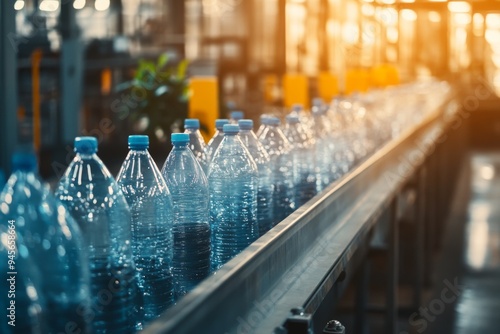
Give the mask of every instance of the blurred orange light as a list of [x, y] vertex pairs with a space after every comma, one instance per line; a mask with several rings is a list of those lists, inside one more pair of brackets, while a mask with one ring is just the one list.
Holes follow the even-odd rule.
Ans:
[[473, 32], [474, 36], [481, 36], [483, 32], [484, 26], [484, 19], [483, 15], [479, 13], [475, 13], [473, 16], [472, 23], [473, 21]]
[[386, 26], [393, 26], [397, 24], [398, 20], [398, 15], [397, 11], [393, 8], [382, 8], [378, 7], [375, 11], [375, 16], [379, 22]]
[[358, 4], [355, 2], [354, 2], [351, 1], [346, 4], [346, 20], [349, 21], [357, 21], [358, 19]]
[[428, 14], [428, 18], [430, 22], [432, 22], [437, 23], [441, 21], [441, 16], [438, 12], [434, 11], [429, 11]]
[[375, 12], [375, 9], [373, 5], [367, 4], [363, 4], [361, 8], [361, 11], [363, 15], [368, 16], [373, 16]]
[[450, 12], [461, 13], [466, 13], [470, 11], [472, 9], [471, 8], [470, 4], [464, 1], [453, 1], [448, 3], [448, 9]]
[[496, 68], [500, 68], [500, 54], [492, 54], [491, 57], [491, 59]]
[[417, 13], [414, 11], [410, 9], [402, 9], [400, 13], [403, 20], [410, 21], [415, 21], [417, 18]]
[[500, 14], [496, 13], [488, 13], [486, 16], [485, 23], [486, 21], [486, 26], [489, 28], [493, 28], [500, 29]]
[[492, 51], [492, 53], [497, 54], [499, 54], [500, 56], [500, 44], [490, 44], [490, 47]]
[[461, 26], [468, 25], [471, 21], [471, 16], [467, 13], [456, 13], [458, 14], [454, 14], [454, 22], [458, 25], [463, 25]]
[[289, 16], [291, 20], [291, 21], [300, 20], [304, 19], [306, 15], [306, 11], [304, 7], [305, 6], [294, 4], [289, 4], [286, 6], [287, 16]]
[[485, 38], [488, 43], [493, 45], [494, 44], [498, 43], [499, 40], [500, 42], [500, 32], [499, 30], [495, 30], [488, 28], [487, 27], [485, 34]]
[[398, 29], [395, 27], [388, 27], [386, 31], [386, 33], [387, 41], [390, 43], [397, 43], [399, 34]]
[[353, 44], [354, 44], [358, 42], [359, 36], [359, 29], [358, 25], [354, 23], [347, 22], [343, 25], [342, 34], [343, 39], [346, 43]]

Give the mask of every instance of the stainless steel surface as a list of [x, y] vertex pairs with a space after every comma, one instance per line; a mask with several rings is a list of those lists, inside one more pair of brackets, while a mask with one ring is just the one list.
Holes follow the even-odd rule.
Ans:
[[420, 124], [408, 130], [397, 139], [390, 142], [360, 165], [296, 211], [200, 285], [195, 290], [146, 329], [144, 333], [193, 333], [201, 330], [205, 333], [270, 333], [287, 318], [290, 308], [303, 305], [307, 313], [314, 313], [326, 297], [339, 282], [349, 280], [355, 268], [367, 251], [371, 234], [381, 215], [396, 198], [399, 191], [424, 161], [425, 155], [432, 153], [436, 144], [444, 140], [443, 133], [452, 116], [458, 109], [448, 109], [448, 117], [444, 117], [444, 106], [431, 114]]

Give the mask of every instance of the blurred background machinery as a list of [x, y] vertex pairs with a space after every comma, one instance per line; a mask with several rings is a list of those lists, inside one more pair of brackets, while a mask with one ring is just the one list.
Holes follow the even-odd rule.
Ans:
[[[497, 42], [500, 31], [499, 1], [347, 0], [248, 0], [127, 0], [17, 0], [2, 3], [2, 87], [0, 91], [2, 104], [2, 141], [10, 147], [19, 142], [33, 142], [48, 160], [65, 160], [66, 147], [77, 134], [87, 133], [98, 136], [105, 150], [112, 138], [123, 138], [137, 123], [130, 117], [142, 97], [123, 93], [117, 87], [135, 76], [139, 60], [156, 60], [160, 55], [168, 54], [168, 65], [174, 66], [184, 59], [189, 61], [188, 76], [213, 76], [217, 78], [219, 108], [215, 113], [225, 113], [232, 108], [244, 109], [249, 117], [255, 118], [270, 107], [290, 107], [293, 102], [301, 102], [307, 106], [311, 97], [320, 96], [327, 100], [338, 94], [348, 94], [427, 77], [466, 81], [473, 77], [496, 90], [500, 90], [500, 50]], [[53, 176], [57, 168], [42, 160], [41, 165], [42, 176]], [[6, 151], [2, 156], [1, 166], [9, 171]], [[168, 132], [159, 136], [168, 139]]]

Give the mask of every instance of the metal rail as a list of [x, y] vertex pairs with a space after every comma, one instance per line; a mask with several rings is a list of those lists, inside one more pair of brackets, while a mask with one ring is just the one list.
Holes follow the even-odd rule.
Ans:
[[[396, 215], [397, 196], [410, 177], [419, 169], [426, 156], [430, 154], [446, 129], [450, 117], [444, 117], [447, 102], [419, 124], [408, 130], [397, 139], [388, 143], [349, 173], [337, 181], [276, 226], [199, 286], [147, 328], [144, 333], [264, 333], [270, 333], [288, 317], [291, 307], [303, 306], [306, 312], [312, 314], [327, 303], [333, 303], [366, 256], [373, 231], [378, 226], [384, 211]], [[389, 225], [393, 242], [389, 243], [389, 262], [392, 266], [388, 291], [389, 298], [387, 316], [389, 321], [396, 315], [397, 259], [397, 221], [393, 216]], [[451, 115], [458, 110], [447, 110], [447, 116]]]

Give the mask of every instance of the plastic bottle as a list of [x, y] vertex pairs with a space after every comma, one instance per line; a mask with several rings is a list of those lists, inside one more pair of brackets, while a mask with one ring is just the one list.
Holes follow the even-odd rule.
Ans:
[[290, 142], [292, 147], [291, 154], [293, 161], [294, 171], [293, 169], [294, 187], [295, 192], [294, 196], [297, 208], [304, 204], [316, 194], [316, 180], [314, 158], [315, 160], [313, 143], [309, 139], [306, 134], [306, 132], [301, 125], [298, 115], [291, 114], [286, 117], [287, 123], [284, 132], [285, 135]]
[[244, 118], [244, 114], [243, 111], [232, 111], [230, 114], [230, 120], [229, 120], [231, 124], [238, 124], [239, 120], [243, 119]]
[[210, 196], [210, 221], [212, 232], [212, 266], [215, 270], [219, 268], [258, 238], [259, 230], [257, 219], [257, 207], [258, 173], [256, 164], [238, 135], [239, 129], [238, 125], [232, 124], [227, 124], [223, 126], [224, 138], [214, 156], [208, 176]]
[[222, 131], [224, 125], [229, 123], [229, 119], [217, 119], [215, 123], [216, 129], [214, 136], [209, 141], [205, 150], [206, 152], [207, 160], [210, 162], [213, 156], [213, 155], [218, 147], [224, 136]]
[[211, 246], [209, 218], [209, 195], [208, 182], [205, 174], [189, 148], [189, 135], [181, 133], [175, 133], [170, 136], [173, 148], [166, 160], [162, 169], [162, 173], [171, 192], [173, 204], [173, 237], [174, 241], [173, 254], [173, 270], [176, 294], [178, 298], [189, 292], [210, 273], [210, 258]]
[[249, 119], [243, 119], [238, 122], [240, 129], [239, 135], [243, 143], [256, 163], [259, 177], [258, 183], [257, 204], [257, 218], [259, 226], [259, 236], [261, 236], [269, 230], [273, 225], [273, 197], [274, 189], [272, 177], [272, 171], [270, 167], [270, 157], [256, 136], [253, 131], [253, 121]]
[[185, 129], [184, 133], [189, 134], [190, 138], [190, 143], [189, 147], [193, 153], [200, 164], [206, 175], [208, 170], [209, 161], [206, 152], [206, 145], [200, 131], [200, 123], [198, 119], [185, 119], [184, 124]]
[[271, 168], [273, 172], [274, 192], [273, 205], [274, 225], [280, 222], [295, 210], [294, 194], [293, 165], [293, 160], [290, 154], [291, 148], [290, 143], [279, 127], [280, 123], [279, 119], [275, 117], [267, 117], [261, 119], [265, 126], [259, 139], [270, 156], [271, 162]]
[[157, 317], [165, 310], [174, 303], [173, 279], [171, 270], [172, 258], [172, 224], [173, 220], [171, 195], [164, 179], [148, 151], [150, 137], [142, 135], [130, 135], [128, 139], [129, 152], [117, 176], [117, 182], [129, 206], [131, 214], [132, 247], [137, 273], [139, 292], [142, 296], [141, 312], [144, 325]]
[[315, 104], [312, 109], [313, 121], [313, 130], [315, 134], [315, 159], [317, 186], [317, 192], [324, 190], [333, 180], [330, 170], [331, 170], [331, 163], [333, 165], [329, 134], [327, 128], [327, 121], [325, 118], [325, 109], [319, 104]]
[[1, 320], [0, 327], [0, 333], [7, 334], [42, 334], [49, 331], [46, 322], [47, 312], [45, 298], [42, 293], [41, 282], [42, 278], [38, 269], [31, 259], [27, 251], [19, 252], [19, 247], [26, 249], [21, 237], [16, 232], [14, 223], [10, 224], [0, 212], [1, 219], [0, 230], [0, 269], [0, 286], [3, 295], [0, 299], [0, 308], [6, 312], [6, 318]]
[[[301, 127], [308, 137], [309, 138], [312, 126], [312, 118], [309, 112], [306, 112], [304, 106], [301, 104], [293, 104], [291, 110], [290, 115], [298, 117], [301, 125]], [[312, 100], [316, 100], [323, 102], [320, 98], [316, 98]]]
[[355, 156], [351, 149], [351, 143], [348, 137], [348, 132], [349, 126], [344, 118], [342, 113], [338, 107], [337, 103], [333, 102], [327, 110], [327, 116], [331, 121], [332, 140], [334, 144], [334, 160], [336, 164], [336, 170], [337, 174], [333, 176], [337, 178], [348, 172], [354, 162]]
[[130, 211], [124, 196], [113, 177], [97, 155], [97, 140], [93, 137], [77, 137], [74, 144], [76, 155], [61, 179], [56, 192], [57, 196], [66, 206], [81, 228], [88, 250], [90, 269], [90, 288], [92, 299], [92, 311], [90, 316], [93, 320], [93, 325], [95, 333], [129, 333], [134, 331], [140, 317], [136, 306], [138, 302], [136, 271], [131, 248], [131, 228]]
[[258, 129], [257, 130], [256, 134], [257, 138], [261, 138], [260, 137], [265, 128], [267, 127], [265, 119], [273, 116], [271, 116], [267, 114], [264, 114], [260, 116], [260, 125]]
[[[67, 324], [71, 323], [74, 329], [86, 334], [91, 331], [90, 324], [86, 317], [80, 310], [87, 310], [90, 305], [89, 282], [89, 270], [81, 234], [78, 226], [61, 203], [52, 195], [48, 186], [43, 184], [36, 173], [37, 167], [35, 154], [30, 153], [16, 153], [13, 157], [13, 172], [0, 196], [0, 224], [13, 230], [22, 237], [23, 242], [18, 244], [20, 256], [30, 255], [41, 275], [40, 286], [45, 298], [47, 308], [46, 321], [49, 332], [57, 333], [66, 331]], [[22, 281], [21, 274], [23, 264], [19, 262], [8, 269], [13, 272], [19, 271], [16, 278]], [[18, 318], [17, 323], [22, 326], [22, 320]], [[8, 262], [6, 258], [1, 260]]]

